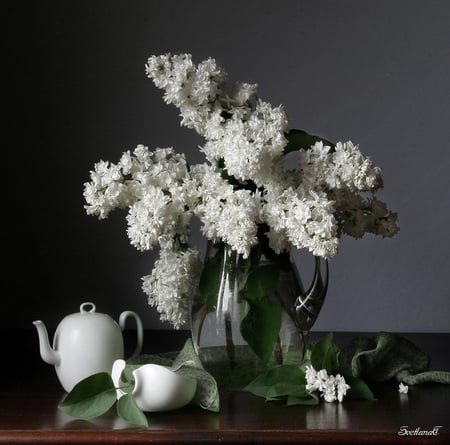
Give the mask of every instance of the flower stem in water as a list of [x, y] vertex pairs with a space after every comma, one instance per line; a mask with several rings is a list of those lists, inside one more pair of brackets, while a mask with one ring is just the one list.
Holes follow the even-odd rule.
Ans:
[[232, 322], [230, 314], [228, 312], [224, 314], [225, 327], [226, 343], [226, 349], [231, 369], [232, 367], [233, 369], [236, 365], [235, 350], [233, 341], [232, 336]]

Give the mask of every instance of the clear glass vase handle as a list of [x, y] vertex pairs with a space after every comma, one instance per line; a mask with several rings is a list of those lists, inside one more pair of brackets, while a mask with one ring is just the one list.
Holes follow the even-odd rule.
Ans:
[[295, 302], [296, 326], [305, 332], [308, 332], [316, 320], [319, 314], [326, 296], [328, 285], [328, 277], [329, 275], [328, 260], [315, 256], [315, 269], [312, 283], [309, 289], [298, 296]]

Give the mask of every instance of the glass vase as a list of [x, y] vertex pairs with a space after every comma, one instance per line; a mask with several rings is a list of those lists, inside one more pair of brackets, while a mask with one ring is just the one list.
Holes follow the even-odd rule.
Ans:
[[269, 367], [289, 363], [300, 363], [305, 352], [306, 336], [314, 323], [322, 306], [327, 291], [328, 269], [327, 265], [325, 280], [321, 276], [320, 260], [316, 259], [316, 269], [311, 287], [305, 292], [296, 266], [290, 259], [289, 253], [276, 254], [262, 245], [258, 245], [253, 248], [248, 258], [244, 258], [225, 243], [208, 243], [201, 279], [191, 310], [191, 324], [192, 336], [196, 350], [204, 366], [216, 379], [220, 388], [242, 388]]

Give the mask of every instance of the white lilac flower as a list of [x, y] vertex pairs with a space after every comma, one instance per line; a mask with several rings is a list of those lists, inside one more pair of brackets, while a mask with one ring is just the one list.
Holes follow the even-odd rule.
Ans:
[[[397, 215], [388, 211], [386, 205], [373, 197], [364, 197], [357, 193], [372, 193], [382, 186], [381, 171], [351, 142], [339, 143], [332, 149], [321, 142], [299, 149], [299, 165], [297, 170], [284, 170], [284, 151], [287, 144], [288, 118], [282, 106], [275, 107], [257, 97], [257, 84], [236, 82], [227, 90], [227, 73], [210, 58], [195, 65], [190, 54], [150, 56], [146, 65], [146, 72], [157, 88], [163, 89], [164, 100], [180, 109], [181, 125], [193, 129], [206, 140], [201, 148], [206, 158], [206, 163], [188, 166], [184, 155], [176, 153], [173, 148], [157, 148], [151, 151], [144, 144], [124, 153], [117, 164], [100, 161], [90, 173], [91, 181], [84, 184], [85, 210], [103, 220], [114, 209], [128, 207], [128, 235], [132, 244], [141, 251], [160, 245], [162, 254], [153, 277], [145, 280], [150, 299], [172, 321], [168, 292], [160, 305], [155, 289], [163, 289], [163, 284], [159, 277], [170, 267], [164, 263], [171, 256], [181, 263], [182, 254], [174, 247], [177, 243], [188, 245], [190, 217], [195, 214], [200, 220], [202, 232], [209, 240], [225, 242], [245, 258], [258, 242], [258, 227], [262, 222], [268, 226], [266, 235], [271, 248], [277, 253], [295, 248], [308, 250], [318, 257], [331, 258], [337, 253], [340, 236], [344, 233], [359, 238], [368, 232], [391, 237], [398, 231], [396, 223]], [[177, 285], [170, 296], [175, 306], [186, 289]], [[333, 398], [331, 388], [325, 398]]]
[[232, 90], [230, 95], [230, 99], [235, 107], [244, 106], [256, 96], [258, 84], [252, 84], [239, 82], [235, 82], [232, 88]]
[[311, 187], [318, 188], [355, 191], [363, 191], [376, 190], [382, 186], [381, 175], [381, 169], [373, 165], [368, 158], [363, 156], [358, 147], [350, 141], [344, 143], [338, 142], [333, 150], [321, 142], [316, 142], [309, 150], [299, 150], [299, 163], [302, 182]]
[[345, 396], [347, 391], [350, 387], [346, 382], [343, 376], [339, 374], [333, 375], [329, 375], [325, 369], [318, 371], [315, 370], [312, 365], [307, 365], [305, 372], [306, 384], [306, 390], [310, 392], [319, 391], [326, 402], [332, 402], [336, 401], [342, 402]]
[[[263, 220], [269, 224], [268, 236], [272, 248], [277, 252], [293, 247], [306, 248], [316, 255], [330, 258], [337, 253], [340, 223], [344, 227], [343, 231], [357, 237], [369, 231], [391, 237], [396, 231], [395, 214], [376, 214], [370, 223], [356, 208], [347, 206], [345, 200], [340, 199], [338, 207], [335, 200], [337, 193], [364, 191], [373, 191], [382, 186], [380, 169], [372, 164], [351, 141], [343, 143], [338, 142], [333, 150], [319, 141], [308, 149], [299, 150], [299, 170], [295, 183], [293, 172], [286, 172], [283, 179], [282, 153], [287, 142], [285, 135], [287, 131], [288, 119], [282, 107], [274, 107], [259, 99], [252, 102], [257, 93], [257, 84], [235, 83], [230, 94], [225, 91], [226, 74], [211, 58], [195, 66], [189, 53], [173, 56], [169, 54], [150, 58], [146, 67], [148, 76], [154, 81], [156, 86], [165, 90], [165, 99], [179, 108], [183, 124], [194, 128], [207, 139], [202, 149], [212, 166], [222, 161], [227, 174], [244, 183], [250, 180], [267, 191], [276, 183], [282, 185], [278, 194], [284, 204], [280, 206], [268, 191], [262, 210]], [[204, 222], [204, 234], [211, 239], [231, 240], [231, 231], [226, 229], [219, 231], [217, 218], [223, 213], [226, 196], [206, 194], [196, 212]], [[234, 245], [241, 253], [254, 244], [251, 239], [243, 242], [247, 237], [244, 232]], [[253, 237], [254, 229], [251, 224], [243, 224], [249, 237]]]
[[338, 373], [335, 377], [336, 395], [338, 402], [342, 402], [347, 392], [350, 388], [350, 385], [347, 384], [344, 377], [339, 374]]
[[165, 90], [164, 100], [178, 107], [181, 113], [182, 119], [181, 123], [189, 128], [193, 128], [202, 135], [210, 113], [214, 107], [214, 102], [220, 94], [227, 74], [216, 65], [215, 60], [210, 58], [202, 62], [196, 67], [190, 54], [173, 55], [168, 54], [160, 56], [153, 56], [148, 59], [146, 70], [148, 77], [152, 79], [157, 87]]
[[[282, 107], [273, 108], [269, 103], [258, 100], [253, 111], [249, 105], [250, 99], [256, 95], [257, 86], [244, 83], [236, 83], [230, 95], [224, 92], [225, 72], [218, 67], [213, 59], [208, 59], [195, 67], [189, 54], [174, 56], [168, 55], [150, 58], [146, 66], [148, 76], [154, 81], [156, 86], [165, 90], [165, 101], [179, 107], [182, 118], [181, 124], [193, 129], [208, 139], [202, 149], [210, 162], [214, 163], [220, 159], [224, 159], [225, 167], [230, 174], [241, 180], [250, 179], [261, 185], [270, 173], [275, 159], [280, 157], [287, 142], [285, 135], [287, 128], [287, 117]], [[226, 120], [223, 115], [229, 116]]]
[[175, 195], [178, 191], [179, 185], [187, 176], [186, 161], [184, 155], [176, 154], [172, 148], [158, 148], [151, 152], [142, 145], [138, 145], [132, 154], [128, 151], [123, 154], [117, 164], [101, 161], [95, 164], [94, 171], [90, 172], [91, 182], [84, 183], [84, 196], [87, 203], [86, 210], [88, 214], [96, 215], [101, 219], [106, 218], [113, 209], [124, 208], [132, 205], [147, 193], [147, 187], [152, 186], [158, 187], [165, 192], [171, 192]]
[[322, 383], [321, 379], [318, 378], [318, 374], [316, 370], [314, 369], [312, 365], [307, 365], [306, 367], [305, 374], [306, 382], [307, 382], [306, 386], [306, 390], [310, 392], [313, 392], [318, 390], [322, 390]]
[[257, 245], [257, 224], [260, 220], [260, 195], [246, 190], [234, 190], [233, 186], [221, 177], [220, 173], [206, 165], [191, 168], [191, 178], [196, 183], [197, 193], [197, 201], [191, 203], [193, 213], [198, 216], [202, 224], [201, 230], [207, 238], [213, 241], [221, 240], [227, 243], [236, 251], [245, 257], [249, 255], [252, 246]]
[[147, 294], [149, 304], [156, 307], [161, 316], [161, 320], [171, 322], [177, 330], [189, 320], [189, 309], [192, 296], [197, 286], [200, 275], [201, 265], [198, 251], [194, 249], [179, 250], [171, 248], [170, 242], [167, 247], [161, 249], [160, 256], [156, 262], [151, 274], [142, 278], [143, 282], [142, 289]]
[[335, 214], [342, 232], [355, 238], [361, 238], [364, 234], [369, 233], [380, 235], [384, 237], [391, 237], [397, 233], [399, 229], [396, 223], [397, 219], [397, 214], [388, 210], [386, 204], [373, 197], [364, 197], [355, 193], [339, 191], [330, 192], [330, 198], [334, 198], [336, 209], [337, 209]]
[[335, 377], [331, 374], [324, 382], [322, 391], [321, 395], [324, 399], [327, 402], [331, 403], [337, 400], [336, 394]]
[[107, 218], [110, 212], [116, 208], [125, 208], [129, 203], [128, 191], [119, 167], [114, 164], [104, 161], [100, 161], [94, 165], [94, 170], [90, 172], [91, 182], [84, 184], [84, 197], [88, 205], [84, 206], [88, 215], [97, 215], [101, 219]]
[[127, 233], [133, 246], [142, 251], [149, 250], [153, 248], [162, 237], [174, 237], [177, 235], [184, 236], [188, 230], [188, 226], [190, 214], [185, 212], [183, 202], [171, 197], [159, 188], [149, 185], [146, 190], [146, 194], [141, 199], [130, 206], [128, 214], [126, 218], [128, 223]]
[[398, 390], [400, 394], [407, 394], [409, 389], [408, 385], [406, 385], [401, 382], [400, 381]]
[[224, 166], [229, 174], [242, 181], [252, 180], [259, 186], [264, 185], [267, 180], [272, 177], [274, 168], [281, 170], [282, 165], [279, 161], [287, 141], [284, 134], [287, 129], [287, 117], [282, 107], [273, 108], [267, 103], [260, 100], [256, 104], [254, 111], [243, 117], [235, 113], [236, 109], [229, 110], [231, 117], [227, 120], [220, 123], [220, 131], [214, 125], [214, 133], [209, 129], [208, 133], [210, 137], [205, 144], [202, 149], [211, 163], [220, 159], [224, 160]]
[[257, 234], [260, 209], [260, 198], [258, 194], [253, 194], [246, 190], [236, 190], [226, 197], [226, 201], [222, 207], [220, 212], [220, 216], [217, 223], [217, 232], [219, 237], [245, 258], [249, 256], [251, 248], [258, 243]]
[[265, 203], [262, 209], [262, 218], [270, 227], [269, 237], [271, 248], [278, 252], [279, 247], [286, 245], [286, 240], [277, 240], [274, 234], [285, 235], [289, 244], [299, 249], [306, 248], [315, 255], [330, 258], [336, 254], [338, 245], [337, 230], [337, 223], [334, 217], [334, 203], [328, 199], [325, 193], [311, 192], [301, 186], [296, 189], [290, 187], [284, 190], [277, 188], [268, 189], [265, 198]]

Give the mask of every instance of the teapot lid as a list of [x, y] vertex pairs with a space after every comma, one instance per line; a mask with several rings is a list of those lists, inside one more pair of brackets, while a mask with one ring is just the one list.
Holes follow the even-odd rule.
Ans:
[[97, 312], [96, 311], [96, 307], [94, 303], [90, 302], [85, 302], [80, 305], [80, 312], [76, 312], [66, 316], [65, 319], [78, 320], [82, 319], [85, 320], [89, 319], [90, 320], [95, 320], [97, 321], [101, 319], [110, 319], [109, 315]]
[[87, 322], [91, 323], [110, 323], [115, 324], [114, 320], [107, 314], [96, 312], [96, 307], [94, 303], [90, 302], [85, 302], [80, 305], [80, 311], [67, 315], [61, 322], [59, 326], [61, 329], [61, 325], [65, 326], [69, 323]]

